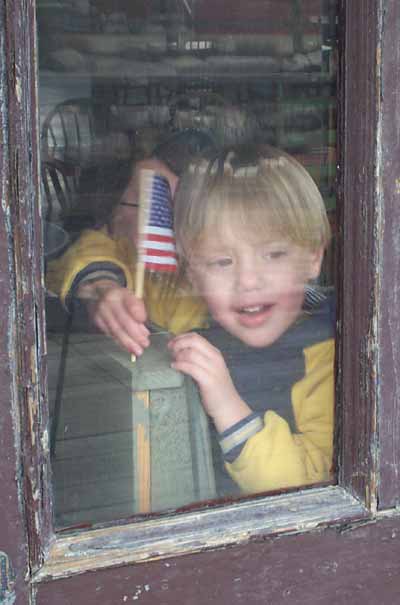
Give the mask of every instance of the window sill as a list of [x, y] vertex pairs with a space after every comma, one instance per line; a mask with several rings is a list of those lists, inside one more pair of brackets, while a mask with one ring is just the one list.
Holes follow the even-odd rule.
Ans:
[[245, 543], [258, 537], [273, 536], [280, 534], [299, 533], [335, 524], [345, 524], [351, 521], [368, 518], [369, 512], [361, 503], [342, 488], [335, 486], [329, 486], [269, 497], [255, 501], [237, 503], [215, 509], [185, 513], [168, 518], [164, 517], [128, 524], [82, 532], [72, 535], [57, 537], [51, 546], [45, 563], [35, 576], [34, 581], [39, 582], [46, 579], [66, 577], [75, 574], [126, 564], [138, 563], [203, 551], [209, 549]]

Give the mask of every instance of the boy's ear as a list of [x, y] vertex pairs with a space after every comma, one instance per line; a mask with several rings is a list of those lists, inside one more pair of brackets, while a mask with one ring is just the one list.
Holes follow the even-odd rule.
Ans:
[[322, 262], [325, 250], [323, 246], [322, 246], [315, 250], [310, 253], [309, 272], [309, 276], [308, 274], [309, 279], [317, 279], [320, 273], [321, 269]]

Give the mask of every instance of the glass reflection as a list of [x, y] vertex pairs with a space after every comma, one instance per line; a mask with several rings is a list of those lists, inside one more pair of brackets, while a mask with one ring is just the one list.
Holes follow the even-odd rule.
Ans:
[[[336, 133], [336, 1], [308, 0], [236, 3], [225, 0], [170, 0], [132, 3], [126, 0], [37, 0], [41, 142], [42, 208], [45, 224], [49, 393], [51, 417], [51, 442], [56, 524], [60, 527], [105, 521], [148, 512], [160, 512], [211, 499], [250, 494], [330, 480], [333, 416], [333, 312]], [[147, 219], [138, 211], [147, 204]]]

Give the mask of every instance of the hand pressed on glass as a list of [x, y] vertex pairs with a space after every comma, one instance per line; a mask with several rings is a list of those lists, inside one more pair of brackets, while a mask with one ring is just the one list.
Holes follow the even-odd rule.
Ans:
[[218, 349], [212, 345], [203, 337], [195, 333], [187, 333], [174, 338], [168, 345], [175, 358], [172, 367], [191, 376], [198, 384], [203, 405], [207, 413], [212, 418], [217, 429], [221, 432], [243, 419], [251, 413], [251, 409], [240, 397], [235, 388], [223, 357]]

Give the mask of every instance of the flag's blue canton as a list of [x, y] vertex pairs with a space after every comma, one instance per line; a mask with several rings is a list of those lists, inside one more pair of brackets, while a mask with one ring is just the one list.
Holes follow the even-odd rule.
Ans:
[[151, 226], [169, 229], [173, 229], [173, 223], [171, 203], [171, 193], [168, 181], [163, 177], [157, 175], [153, 177], [151, 200], [150, 216], [149, 225]]

